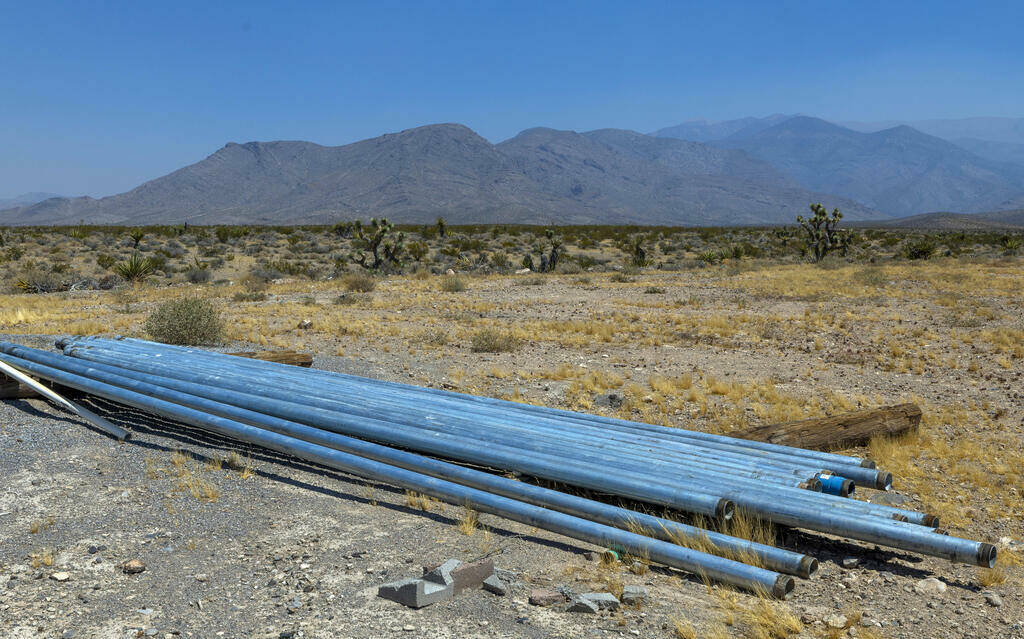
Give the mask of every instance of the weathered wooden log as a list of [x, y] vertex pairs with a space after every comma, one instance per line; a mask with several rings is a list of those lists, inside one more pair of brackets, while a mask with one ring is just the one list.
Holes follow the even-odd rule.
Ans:
[[741, 438], [801, 448], [820, 450], [832, 450], [866, 444], [874, 435], [896, 435], [918, 427], [922, 417], [922, 411], [916, 404], [906, 403], [899, 405], [856, 411], [835, 416], [764, 425], [740, 432], [729, 434]]
[[312, 367], [313, 355], [306, 353], [302, 353], [290, 350], [280, 350], [276, 351], [252, 351], [227, 353], [231, 355], [304, 367]]

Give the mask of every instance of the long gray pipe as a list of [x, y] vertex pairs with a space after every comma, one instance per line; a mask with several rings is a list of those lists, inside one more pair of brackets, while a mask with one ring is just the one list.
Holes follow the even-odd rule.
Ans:
[[[219, 368], [208, 374], [202, 362], [162, 357], [150, 357], [134, 352], [118, 355], [91, 349], [72, 348], [70, 353], [101, 365], [108, 361], [109, 370], [143, 380], [153, 374], [201, 383], [206, 394], [211, 387], [230, 389], [254, 396], [250, 401], [263, 401], [267, 398], [280, 396], [283, 383], [266, 382]], [[722, 478], [710, 475], [687, 478], [706, 485], [717, 493], [727, 495], [735, 501], [738, 489], [748, 498], [759, 497], [769, 502], [783, 497], [787, 500], [818, 508], [825, 507], [867, 515], [896, 517], [932, 528], [936, 525], [934, 516], [888, 506], [838, 498], [831, 499], [828, 504], [823, 504], [807, 491], [784, 487], [773, 487], [730, 476], [723, 485]], [[393, 424], [383, 432], [375, 434], [350, 430], [364, 427], [364, 422], [339, 430], [338, 420], [348, 420], [347, 405], [326, 397], [294, 396], [290, 389], [283, 401], [299, 403], [292, 410], [279, 416], [362, 437], [368, 437], [398, 445], [409, 445], [395, 438], [406, 436], [398, 433], [401, 423]], [[649, 482], [658, 483], [675, 473], [650, 475], [647, 468], [634, 468], [636, 477], [646, 476]], [[489, 454], [491, 450], [477, 446], [468, 451], [470, 463], [476, 456]], [[573, 449], [564, 453], [570, 464], [588, 454]], [[466, 438], [461, 435], [454, 439], [439, 432], [436, 438], [446, 438], [456, 446], [464, 445]], [[492, 440], [482, 440], [479, 445], [494, 448]], [[430, 430], [432, 426], [416, 426], [417, 433]], [[508, 443], [489, 432], [487, 436], [500, 443]], [[532, 446], [527, 442], [514, 442], [515, 447]], [[261, 411], [275, 411], [275, 406], [263, 406]], [[451, 451], [432, 454], [452, 456]], [[522, 462], [523, 455], [513, 457]], [[610, 464], [616, 460], [601, 459]], [[554, 452], [541, 447], [542, 452]]]
[[[838, 508], [831, 508], [827, 502], [810, 505], [783, 500], [765, 500], [762, 495], [737, 489], [727, 494], [742, 506], [760, 517], [790, 526], [807, 528], [939, 556], [966, 563], [988, 565], [994, 561], [995, 548], [988, 544], [938, 535], [921, 527], [852, 514]], [[829, 496], [819, 495], [822, 500]]]
[[4, 360], [17, 367], [60, 384], [223, 435], [366, 478], [422, 493], [456, 505], [460, 505], [577, 539], [608, 547], [620, 546], [633, 555], [649, 557], [652, 561], [751, 590], [762, 590], [784, 600], [794, 587], [794, 579], [789, 576], [583, 519], [491, 493], [311, 443], [92, 380], [84, 377], [8, 356]]
[[[440, 397], [456, 397], [460, 400], [476, 404], [498, 406], [501, 410], [551, 416], [570, 421], [582, 420], [604, 424], [608, 427], [670, 440], [700, 440], [704, 445], [721, 450], [744, 450], [814, 460], [813, 466], [823, 464], [836, 471], [847, 466], [874, 468], [874, 463], [869, 460], [829, 453], [687, 430], [660, 426], [595, 415], [584, 415], [567, 410], [533, 405], [418, 386], [307, 368], [304, 374], [328, 383], [341, 379], [348, 383], [379, 387], [398, 387], [409, 392]], [[60, 340], [56, 344], [61, 348], [76, 346], [95, 346], [119, 349], [135, 349], [139, 352], [153, 353], [187, 354], [212, 360], [231, 361], [239, 359], [225, 354], [179, 346], [163, 344], [132, 338], [71, 337]], [[267, 371], [288, 371], [289, 366], [255, 359], [237, 363], [238, 366]]]
[[39, 374], [50, 374], [58, 370], [201, 411], [313, 443], [508, 497], [634, 532], [640, 527], [649, 536], [669, 541], [688, 540], [702, 545], [706, 542], [722, 551], [738, 557], [753, 556], [767, 569], [808, 578], [817, 570], [817, 561], [809, 556], [746, 540], [523, 482], [322, 430], [232, 405], [213, 401], [175, 388], [195, 386], [176, 380], [154, 377], [147, 382], [101, 373], [83, 362], [65, 357], [54, 367], [42, 365], [32, 368], [33, 361], [11, 356], [12, 361]]

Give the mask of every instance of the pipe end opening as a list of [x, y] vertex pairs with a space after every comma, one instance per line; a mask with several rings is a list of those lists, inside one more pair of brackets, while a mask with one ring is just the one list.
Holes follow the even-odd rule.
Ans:
[[855, 482], [849, 479], [845, 479], [842, 485], [841, 492], [841, 496], [847, 497], [851, 495], [855, 492]]
[[879, 471], [876, 476], [876, 481], [875, 486], [878, 490], [887, 491], [891, 490], [892, 487], [893, 477], [891, 472]]
[[790, 575], [779, 575], [775, 582], [772, 591], [773, 597], [779, 600], [786, 600], [795, 587], [795, 581]]
[[735, 515], [735, 503], [730, 500], [722, 498], [724, 499], [720, 499], [716, 507], [716, 515], [723, 520], [729, 520]]
[[995, 545], [982, 542], [984, 543], [979, 544], [978, 555], [978, 565], [989, 568], [993, 568], [996, 562], [998, 552]]
[[804, 556], [800, 561], [800, 576], [806, 579], [808, 579], [817, 573], [819, 568], [819, 563], [816, 558], [809, 556]]

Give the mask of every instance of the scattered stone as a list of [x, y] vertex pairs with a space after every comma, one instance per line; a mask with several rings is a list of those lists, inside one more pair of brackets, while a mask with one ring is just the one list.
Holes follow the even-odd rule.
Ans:
[[601, 610], [617, 610], [620, 606], [620, 602], [615, 596], [610, 593], [585, 593], [580, 597], [592, 602]]
[[529, 594], [528, 602], [532, 605], [541, 606], [549, 606], [566, 601], [564, 597], [560, 592], [550, 589], [532, 589]]
[[278, 634], [278, 639], [293, 639], [297, 633], [293, 630], [289, 630], [287, 631], [283, 631]]
[[623, 587], [621, 600], [623, 604], [634, 606], [642, 605], [647, 600], [647, 591], [645, 587], [636, 585], [628, 585]]
[[496, 595], [505, 596], [508, 592], [507, 585], [500, 578], [495, 575], [491, 575], [482, 582], [483, 589]]
[[61, 639], [73, 639], [76, 635], [76, 629], [65, 629], [61, 635]]
[[827, 617], [824, 621], [826, 626], [833, 629], [842, 629], [846, 627], [848, 621], [846, 616], [841, 614], [834, 614]]
[[64, 571], [54, 572], [56, 573], [51, 574], [51, 579], [52, 579], [58, 582], [67, 582], [70, 578], [70, 574]]
[[475, 562], [463, 563], [453, 559], [440, 566], [430, 567], [424, 567], [424, 578], [430, 579], [429, 574], [433, 571], [455, 562], [454, 567], [450, 568], [449, 573], [454, 582], [454, 594], [457, 595], [467, 590], [475, 590], [481, 588], [485, 580], [495, 574], [493, 559], [487, 558]]
[[843, 568], [851, 569], [857, 567], [860, 563], [860, 559], [857, 557], [845, 557], [841, 560], [841, 564]]
[[1001, 607], [1003, 602], [1000, 596], [995, 592], [989, 591], [983, 592], [986, 602], [993, 607]]
[[585, 597], [577, 597], [572, 602], [568, 609], [569, 612], [596, 614], [598, 613], [600, 609], [597, 603]]
[[890, 506], [900, 506], [905, 505], [909, 499], [893, 491], [889, 491], [872, 495], [872, 502]]
[[599, 395], [595, 398], [595, 403], [600, 406], [604, 406], [615, 409], [620, 408], [623, 403], [623, 398], [619, 394], [612, 392]]
[[126, 574], [139, 574], [146, 570], [146, 565], [140, 559], [132, 559], [125, 562], [121, 565], [121, 570]]
[[391, 600], [413, 608], [419, 608], [449, 599], [454, 595], [453, 583], [441, 584], [423, 579], [410, 578], [381, 585], [378, 590], [379, 597]]
[[98, 547], [94, 545], [90, 545], [87, 550], [88, 554], [95, 554], [100, 551]]
[[945, 583], [933, 577], [929, 577], [921, 580], [914, 586], [914, 589], [918, 594], [936, 596], [945, 592], [947, 588]]
[[800, 612], [800, 620], [805, 624], [810, 624], [821, 620], [829, 614], [829, 610], [827, 608], [820, 606], [807, 606]]
[[416, 630], [416, 626], [412, 625], [406, 625], [401, 629], [406, 632], [412, 632]]
[[423, 578], [428, 581], [441, 585], [454, 587], [455, 580], [452, 574], [452, 572], [461, 566], [462, 562], [456, 559], [450, 559], [442, 564], [429, 570], [425, 570]]

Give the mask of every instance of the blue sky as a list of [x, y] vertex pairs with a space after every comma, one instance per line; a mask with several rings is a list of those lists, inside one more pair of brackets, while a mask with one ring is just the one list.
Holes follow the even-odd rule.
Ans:
[[612, 127], [649, 131], [693, 118], [715, 119], [797, 112], [842, 120], [909, 119], [976, 116], [1024, 116], [1024, 3], [1018, 2], [648, 2], [280, 2], [0, 2], [0, 196], [36, 190], [98, 196], [116, 193], [205, 157], [228, 141], [299, 139], [334, 145], [429, 123], [460, 121], [494, 142], [536, 125], [579, 130]]

